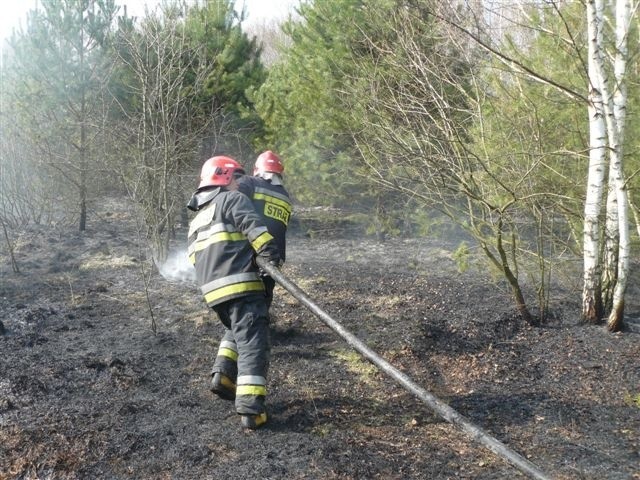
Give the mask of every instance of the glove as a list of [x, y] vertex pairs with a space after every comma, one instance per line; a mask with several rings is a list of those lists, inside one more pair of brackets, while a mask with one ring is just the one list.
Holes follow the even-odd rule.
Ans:
[[268, 262], [272, 264], [278, 268], [280, 268], [282, 264], [282, 261], [278, 250], [276, 246], [271, 242], [263, 247], [257, 255], [263, 258]]

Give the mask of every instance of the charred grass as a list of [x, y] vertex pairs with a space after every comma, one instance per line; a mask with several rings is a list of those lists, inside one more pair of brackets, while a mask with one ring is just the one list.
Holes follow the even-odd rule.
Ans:
[[[8, 256], [1, 257], [0, 314], [5, 331], [0, 335], [0, 479], [216, 479], [220, 478], [319, 479], [511, 479], [525, 476], [437, 416], [398, 384], [357, 355], [349, 346], [278, 286], [273, 310], [272, 353], [269, 392], [270, 423], [258, 432], [244, 432], [231, 405], [216, 398], [208, 390], [209, 371], [222, 331], [217, 319], [204, 306], [194, 285], [152, 276], [148, 291], [158, 329], [154, 335], [141, 272], [135, 233], [119, 210], [98, 227], [85, 233], [37, 228], [22, 232], [18, 250], [22, 274], [12, 274]], [[328, 312], [375, 351], [429, 391], [557, 479], [640, 479], [640, 405], [640, 337], [633, 331], [610, 335], [602, 326], [584, 326], [578, 320], [578, 302], [568, 294], [551, 321], [537, 328], [530, 327], [515, 314], [507, 291], [478, 272], [458, 273], [446, 245], [426, 239], [380, 242], [361, 237], [345, 238], [333, 223], [324, 231], [317, 221], [312, 236], [297, 231], [290, 236], [288, 261], [283, 270]]]

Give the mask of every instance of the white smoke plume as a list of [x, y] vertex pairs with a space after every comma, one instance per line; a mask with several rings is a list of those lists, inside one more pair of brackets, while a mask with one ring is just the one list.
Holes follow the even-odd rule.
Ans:
[[191, 263], [189, 262], [187, 252], [186, 250], [178, 250], [170, 253], [167, 259], [163, 264], [159, 265], [159, 272], [167, 281], [182, 282], [191, 282], [195, 280], [195, 270]]

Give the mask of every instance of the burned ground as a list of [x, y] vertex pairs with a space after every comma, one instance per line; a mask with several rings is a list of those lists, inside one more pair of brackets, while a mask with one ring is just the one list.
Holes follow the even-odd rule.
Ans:
[[[215, 398], [208, 390], [209, 372], [222, 327], [205, 308], [194, 284], [167, 280], [154, 272], [146, 289], [137, 237], [124, 212], [115, 208], [103, 214], [100, 226], [81, 234], [70, 229], [32, 228], [15, 237], [21, 274], [13, 274], [6, 254], [2, 258], [0, 352], [0, 479], [219, 479], [223, 478], [308, 479], [499, 479], [526, 478], [520, 472], [468, 438], [355, 353], [345, 342], [279, 287], [273, 308], [272, 351], [269, 391], [270, 423], [257, 432], [243, 431], [231, 404]], [[285, 273], [300, 285], [320, 306], [382, 356], [417, 382], [556, 479], [640, 479], [640, 335], [633, 331], [610, 335], [602, 327], [580, 325], [575, 291], [556, 305], [553, 318], [538, 329], [526, 325], [514, 312], [508, 293], [478, 272], [458, 274], [443, 244], [426, 238], [379, 243], [368, 239], [347, 239], [334, 236], [291, 234]], [[633, 297], [628, 308], [631, 317], [639, 313]]]

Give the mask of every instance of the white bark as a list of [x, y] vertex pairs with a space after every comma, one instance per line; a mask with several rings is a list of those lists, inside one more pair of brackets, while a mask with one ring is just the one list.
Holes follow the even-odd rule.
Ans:
[[612, 97], [604, 107], [608, 110], [612, 110], [612, 115], [606, 115], [612, 119], [606, 124], [609, 132], [610, 143], [613, 147], [612, 154], [612, 165], [614, 186], [618, 203], [619, 241], [617, 282], [615, 287], [612, 308], [608, 321], [609, 330], [618, 330], [622, 325], [624, 310], [624, 300], [629, 272], [630, 244], [628, 213], [628, 203], [623, 166], [623, 146], [626, 116], [627, 93], [626, 88], [626, 65], [628, 57], [628, 51], [627, 46], [631, 14], [631, 0], [616, 0], [616, 50], [614, 67], [615, 85]]
[[614, 181], [616, 174], [614, 162], [609, 162], [609, 169], [605, 223], [604, 234], [604, 256], [602, 260], [602, 272], [601, 281], [603, 312], [607, 312], [612, 308], [613, 300], [613, 293], [617, 279], [618, 258], [620, 237], [619, 232], [619, 220], [617, 191], [615, 187]]
[[593, 323], [597, 322], [601, 314], [599, 246], [599, 235], [600, 231], [599, 216], [601, 211], [605, 177], [606, 155], [606, 134], [603, 103], [596, 67], [603, 36], [601, 27], [603, 20], [603, 9], [602, 0], [589, 0], [587, 4], [587, 11], [589, 46], [589, 102], [588, 106], [589, 122], [589, 136], [590, 140], [588, 181], [586, 194], [583, 242], [584, 257], [583, 298], [582, 316], [587, 321]]
[[[605, 55], [602, 39], [604, 0], [589, 0], [587, 7], [587, 13], [590, 20], [589, 31], [599, 42], [594, 43], [592, 51], [590, 46], [590, 74], [592, 65], [595, 76], [595, 83], [600, 91], [610, 157], [609, 180], [609, 191], [616, 196], [610, 203], [612, 207], [617, 206], [616, 212], [608, 212], [610, 218], [617, 213], [617, 228], [619, 237], [617, 247], [608, 258], [617, 258], [617, 265], [608, 265], [607, 269], [616, 270], [611, 311], [607, 325], [612, 331], [621, 328], [624, 311], [624, 300], [629, 270], [630, 242], [628, 220], [628, 204], [623, 167], [623, 145], [626, 102], [625, 76], [627, 56], [627, 40], [631, 7], [630, 0], [616, 0], [616, 47], [614, 69], [614, 83], [612, 87], [605, 61]], [[613, 244], [612, 249], [616, 248]]]

